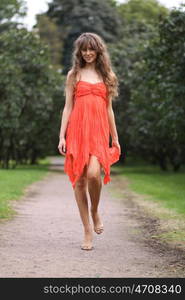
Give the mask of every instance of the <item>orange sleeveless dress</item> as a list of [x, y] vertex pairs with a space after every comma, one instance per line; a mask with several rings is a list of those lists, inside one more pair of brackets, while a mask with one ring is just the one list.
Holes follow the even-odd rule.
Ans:
[[110, 165], [118, 161], [121, 154], [121, 151], [115, 146], [109, 148], [109, 126], [107, 110], [108, 99], [107, 96], [107, 88], [104, 82], [92, 83], [85, 81], [79, 80], [76, 84], [74, 92], [74, 105], [68, 123], [66, 130], [66, 151], [64, 167], [64, 172], [68, 175], [74, 190], [76, 182], [82, 174], [85, 166], [89, 162], [90, 154], [95, 155], [100, 163], [104, 171], [104, 184], [110, 181]]

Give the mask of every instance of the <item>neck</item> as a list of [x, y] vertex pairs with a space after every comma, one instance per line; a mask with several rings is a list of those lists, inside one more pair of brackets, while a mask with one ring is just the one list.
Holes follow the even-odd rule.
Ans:
[[95, 62], [91, 62], [93, 63], [86, 63], [85, 68], [90, 70], [94, 70], [95, 68]]

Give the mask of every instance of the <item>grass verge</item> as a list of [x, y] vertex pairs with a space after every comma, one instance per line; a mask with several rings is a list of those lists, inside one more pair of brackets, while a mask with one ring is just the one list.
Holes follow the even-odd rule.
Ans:
[[41, 179], [48, 173], [49, 159], [40, 159], [38, 165], [19, 165], [14, 169], [0, 169], [0, 219], [4, 219], [9, 218], [15, 213], [11, 206], [11, 200], [18, 200], [24, 193], [25, 188], [32, 183]]
[[[171, 244], [178, 245], [184, 249], [185, 249], [185, 177], [185, 170], [182, 168], [177, 174], [172, 171], [164, 172], [157, 166], [149, 165], [144, 162], [133, 161], [124, 166], [116, 165], [111, 169], [122, 179], [127, 181], [129, 190], [132, 192], [132, 200], [138, 204], [145, 212], [148, 216], [157, 217], [160, 221], [160, 232], [156, 233], [155, 237]], [[122, 187], [123, 191], [126, 187]]]

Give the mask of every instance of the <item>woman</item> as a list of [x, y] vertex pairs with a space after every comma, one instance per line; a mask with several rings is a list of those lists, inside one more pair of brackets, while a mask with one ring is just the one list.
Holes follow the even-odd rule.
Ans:
[[[101, 174], [102, 169], [105, 173], [104, 184], [110, 181], [110, 165], [118, 161], [121, 153], [112, 105], [112, 101], [118, 94], [118, 83], [117, 78], [112, 69], [108, 52], [105, 43], [101, 37], [94, 33], [87, 32], [80, 35], [74, 42], [74, 49], [72, 59], [72, 67], [68, 72], [65, 84], [65, 90], [66, 100], [62, 115], [60, 134], [60, 139], [58, 147], [60, 153], [65, 156], [64, 172], [68, 174], [73, 187], [76, 200], [84, 228], [84, 239], [80, 249], [85, 250], [89, 250], [93, 249], [92, 243], [93, 237], [93, 230], [98, 234], [103, 233], [103, 225], [98, 210], [102, 185]], [[93, 229], [91, 225], [88, 206], [87, 189], [90, 195], [91, 205], [90, 211], [93, 223]], [[109, 139], [111, 133], [112, 147], [109, 147]]]

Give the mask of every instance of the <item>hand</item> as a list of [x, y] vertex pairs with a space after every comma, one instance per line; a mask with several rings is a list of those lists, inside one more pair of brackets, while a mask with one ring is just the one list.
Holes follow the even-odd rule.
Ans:
[[58, 147], [59, 151], [62, 155], [66, 155], [66, 143], [65, 138], [61, 138], [63, 139], [60, 139]]
[[119, 152], [121, 152], [121, 148], [118, 140], [112, 140], [112, 146], [114, 146], [118, 148], [119, 150]]

